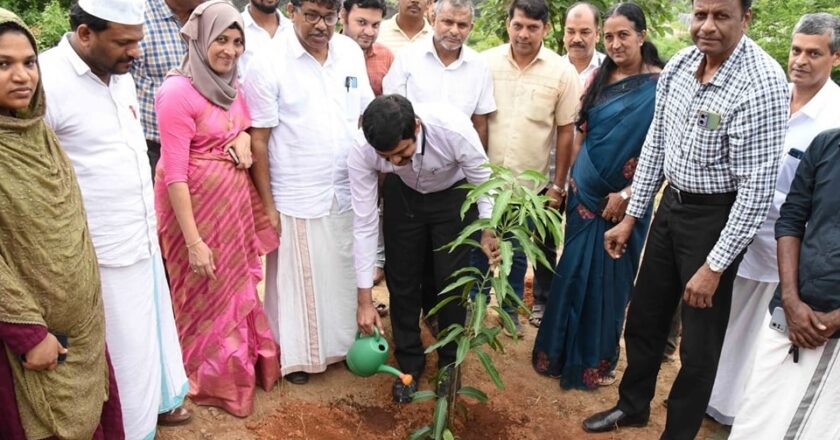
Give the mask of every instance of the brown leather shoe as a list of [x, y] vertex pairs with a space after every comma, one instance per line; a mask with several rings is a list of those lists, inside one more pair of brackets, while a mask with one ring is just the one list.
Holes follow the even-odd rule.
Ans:
[[165, 413], [159, 414], [157, 424], [161, 426], [177, 426], [185, 424], [191, 421], [192, 414], [189, 410], [182, 406], [180, 406]]

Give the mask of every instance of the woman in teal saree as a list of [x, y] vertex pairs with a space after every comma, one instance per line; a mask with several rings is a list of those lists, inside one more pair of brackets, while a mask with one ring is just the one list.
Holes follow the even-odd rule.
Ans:
[[654, 112], [655, 93], [658, 74], [663, 66], [654, 44], [645, 41], [646, 25], [642, 10], [633, 3], [621, 3], [607, 11], [604, 29], [605, 46], [608, 55], [600, 69], [591, 75], [577, 124], [580, 147], [571, 171], [566, 209], [566, 226], [563, 253], [557, 265], [549, 299], [533, 350], [532, 363], [538, 373], [560, 378], [563, 388], [589, 389], [613, 383], [625, 313], [651, 215], [651, 209], [638, 221], [622, 258], [613, 261], [604, 250], [604, 233], [622, 219], [629, 199], [634, 171]]

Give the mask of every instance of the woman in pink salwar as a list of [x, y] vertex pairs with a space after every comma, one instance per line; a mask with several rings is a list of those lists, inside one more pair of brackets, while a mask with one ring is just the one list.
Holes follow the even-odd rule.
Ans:
[[236, 64], [244, 49], [243, 22], [237, 10], [224, 0], [212, 0], [197, 7], [180, 33], [188, 42], [188, 53], [181, 67], [170, 72], [156, 95], [156, 111], [161, 134], [162, 156], [156, 171], [155, 193], [161, 244], [170, 279], [174, 310], [190, 386], [189, 396], [196, 404], [216, 406], [242, 418], [252, 412], [256, 383], [269, 391], [280, 376], [278, 348], [271, 334], [256, 288], [263, 275], [259, 257], [279, 246], [277, 232], [271, 226], [248, 172], [251, 163], [250, 138], [245, 132], [251, 121], [243, 96], [238, 92]]

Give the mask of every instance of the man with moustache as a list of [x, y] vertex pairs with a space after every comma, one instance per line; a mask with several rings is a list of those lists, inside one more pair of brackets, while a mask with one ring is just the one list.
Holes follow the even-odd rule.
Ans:
[[136, 84], [140, 107], [139, 111], [145, 135], [152, 175], [160, 157], [160, 139], [154, 106], [155, 96], [159, 87], [170, 70], [179, 66], [187, 51], [187, 44], [180, 34], [180, 29], [188, 19], [193, 9], [205, 0], [146, 0], [144, 31], [145, 35], [140, 44], [141, 54], [135, 61], [130, 71]]
[[790, 116], [785, 141], [785, 154], [780, 168], [770, 211], [746, 252], [734, 281], [730, 317], [713, 390], [707, 412], [720, 423], [731, 425], [738, 410], [754, 360], [757, 365], [765, 365], [769, 356], [755, 357], [758, 339], [767, 326], [766, 322], [770, 317], [767, 307], [779, 285], [779, 269], [774, 229], [798, 166], [812, 140], [822, 131], [840, 127], [840, 115], [835, 106], [840, 100], [840, 88], [830, 77], [832, 68], [840, 64], [840, 18], [829, 13], [805, 14], [794, 28], [788, 64], [788, 71], [791, 84]]
[[[157, 424], [178, 424], [188, 421], [191, 415], [182, 405], [189, 386], [185, 372], [158, 240], [151, 177], [134, 82], [128, 72], [132, 62], [140, 55], [139, 43], [143, 36], [144, 4], [142, 0], [81, 0], [70, 8], [70, 20], [73, 30], [62, 38], [58, 46], [43, 53], [39, 60], [48, 105], [45, 120], [55, 132], [75, 169], [84, 202], [87, 219], [98, 262], [106, 320], [106, 338], [121, 397], [124, 428], [127, 439], [144, 439], [154, 437]], [[79, 96], [84, 96], [85, 106], [78, 105]]]
[[435, 5], [434, 34], [431, 39], [414, 43], [398, 54], [391, 68], [383, 81], [383, 93], [388, 94], [401, 94], [414, 104], [430, 102], [449, 102], [471, 119], [483, 146], [487, 148], [488, 132], [487, 121], [489, 114], [497, 110], [493, 95], [493, 79], [487, 64], [474, 50], [464, 45], [473, 27], [474, 6], [471, 0], [439, 0]]
[[563, 42], [567, 53], [563, 57], [569, 61], [577, 70], [581, 85], [583, 85], [591, 72], [599, 67], [604, 59], [604, 55], [595, 49], [601, 32], [601, 21], [600, 12], [596, 6], [587, 2], [576, 2], [567, 9], [564, 25]]
[[390, 49], [376, 41], [380, 31], [380, 27], [387, 10], [383, 0], [345, 0], [340, 16], [342, 27], [342, 33], [355, 41], [364, 52], [369, 80], [375, 96], [380, 96], [382, 92], [382, 81], [394, 60], [394, 56]]
[[651, 226], [628, 312], [624, 336], [628, 361], [619, 389], [618, 405], [585, 419], [582, 426], [589, 432], [610, 431], [622, 426], [646, 426], [668, 332], [677, 305], [681, 303], [683, 331], [680, 349], [681, 368], [669, 394], [663, 439], [693, 439], [699, 430], [709, 400], [729, 316], [733, 282], [744, 250], [766, 217], [771, 201], [784, 140], [790, 98], [783, 73], [777, 63], [744, 34], [752, 15], [750, 0], [694, 0], [690, 32], [695, 45], [678, 52], [661, 73], [657, 87], [656, 108], [635, 174], [630, 202], [624, 220], [605, 233], [605, 249], [611, 257], [620, 259], [636, 219], [643, 217], [646, 207], [664, 180], [669, 182]]
[[238, 63], [238, 73], [241, 79], [245, 76], [249, 63], [257, 53], [264, 51], [266, 47], [270, 47], [272, 41], [279, 39], [280, 33], [291, 26], [291, 21], [278, 11], [279, 0], [252, 0], [242, 11], [242, 17], [245, 25], [244, 36], [247, 43]]
[[280, 248], [267, 256], [265, 307], [271, 329], [281, 348], [281, 373], [293, 384], [307, 383], [309, 374], [324, 372], [328, 365], [343, 360], [356, 334], [356, 297], [352, 250], [352, 220], [347, 160], [362, 112], [373, 98], [362, 51], [352, 39], [334, 32], [341, 6], [338, 0], [293, 0], [287, 7], [294, 31], [283, 32], [271, 57], [259, 57], [250, 64], [243, 86], [252, 119], [251, 141], [255, 159], [251, 174], [271, 221], [282, 235]]
[[426, 13], [430, 6], [430, 0], [398, 0], [398, 13], [391, 18], [383, 21], [380, 30], [379, 42], [391, 50], [394, 54], [398, 54], [404, 47], [412, 43], [430, 38], [433, 32], [429, 22], [426, 19]]
[[[506, 24], [510, 42], [486, 51], [483, 55], [492, 73], [494, 84], [494, 97], [498, 110], [490, 115], [488, 155], [491, 162], [509, 167], [517, 174], [532, 169], [548, 175], [550, 152], [555, 151], [555, 173], [548, 186], [541, 188], [553, 201], [550, 206], [558, 209], [565, 195], [566, 179], [570, 164], [574, 134], [573, 126], [580, 97], [580, 87], [575, 70], [568, 62], [542, 44], [549, 29], [549, 10], [545, 0], [514, 0], [509, 9]], [[522, 297], [527, 262], [523, 253], [514, 254], [514, 261], [509, 280], [516, 294]], [[509, 308], [508, 312], [519, 330], [519, 321], [513, 309]]]

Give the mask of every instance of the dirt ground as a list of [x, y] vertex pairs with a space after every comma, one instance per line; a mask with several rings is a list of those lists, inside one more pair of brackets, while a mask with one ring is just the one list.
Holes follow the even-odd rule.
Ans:
[[[277, 439], [402, 439], [431, 420], [433, 402], [398, 405], [391, 402], [390, 394], [393, 377], [381, 374], [368, 378], [357, 378], [341, 363], [330, 367], [325, 373], [311, 376], [308, 385], [295, 385], [281, 380], [271, 392], [257, 391], [254, 414], [244, 419], [236, 418], [219, 409], [186, 404], [194, 413], [193, 421], [187, 426], [159, 429], [158, 438], [164, 440], [215, 439], [220, 440]], [[476, 386], [489, 394], [490, 400], [486, 404], [468, 403], [468, 419], [456, 428], [456, 434], [465, 440], [504, 439], [530, 440], [543, 439], [621, 439], [636, 440], [657, 439], [664, 425], [665, 409], [662, 404], [679, 367], [678, 362], [662, 364], [649, 425], [644, 428], [630, 428], [599, 435], [586, 434], [581, 427], [581, 421], [592, 413], [609, 408], [617, 401], [617, 384], [592, 391], [562, 390], [558, 380], [535, 374], [529, 359], [537, 329], [523, 321], [524, 336], [517, 342], [505, 337], [506, 352], [492, 355], [507, 389], [498, 391], [477, 361], [469, 358], [464, 373], [464, 385]], [[697, 439], [725, 440], [728, 434], [726, 428], [706, 418]], [[427, 361], [428, 366], [420, 381], [420, 389], [432, 389], [427, 380], [433, 373], [434, 359], [431, 354]], [[387, 300], [387, 292], [384, 287], [376, 287], [374, 294], [378, 299]], [[624, 368], [624, 353], [617, 370], [619, 380]], [[390, 321], [385, 318], [386, 333], [390, 336]], [[424, 339], [427, 343], [433, 339], [424, 331]], [[392, 355], [390, 364], [395, 365]]]

